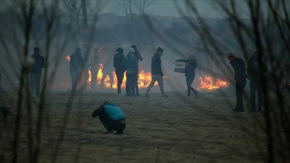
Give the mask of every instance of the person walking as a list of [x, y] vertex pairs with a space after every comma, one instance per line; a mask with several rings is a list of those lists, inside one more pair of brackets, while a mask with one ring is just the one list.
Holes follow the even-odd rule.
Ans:
[[157, 48], [157, 53], [155, 53], [151, 60], [151, 72], [152, 78], [150, 83], [146, 91], [145, 97], [149, 98], [149, 93], [151, 89], [154, 85], [154, 84], [157, 80], [161, 93], [162, 97], [168, 97], [164, 92], [163, 77], [163, 73], [161, 67], [161, 57], [163, 54], [164, 50], [160, 47]]
[[106, 101], [100, 106], [92, 113], [92, 117], [99, 117], [99, 119], [103, 125], [106, 129], [107, 131], [103, 134], [110, 134], [114, 132], [112, 131], [117, 131], [116, 134], [123, 134], [123, 132], [126, 126], [126, 123], [125, 116], [121, 108], [117, 106], [112, 102]]
[[70, 72], [72, 80], [72, 92], [75, 92], [77, 89], [77, 85], [79, 76], [79, 72], [81, 67], [81, 65], [83, 61], [81, 55], [81, 50], [80, 48], [76, 48], [75, 51], [76, 52], [71, 55], [70, 56]]
[[197, 98], [197, 95], [198, 91], [196, 90], [191, 86], [193, 81], [194, 81], [195, 76], [195, 72], [197, 65], [197, 60], [194, 55], [190, 55], [186, 63], [184, 72], [186, 77], [187, 89], [187, 96], [191, 97], [190, 96], [190, 92], [193, 91], [195, 94]]
[[124, 57], [123, 50], [122, 48], [118, 48], [117, 47], [116, 52], [114, 56], [113, 64], [115, 68], [115, 72], [117, 79], [117, 90], [118, 88], [117, 94], [120, 95], [121, 95], [121, 88], [122, 82], [124, 77], [125, 67], [123, 67], [122, 63], [123, 63], [125, 58]]
[[33, 60], [34, 61], [32, 65], [29, 67], [30, 85], [31, 89], [31, 93], [33, 97], [39, 97], [40, 93], [40, 86], [42, 75], [42, 70], [45, 66], [45, 62], [43, 57], [40, 54], [40, 49], [37, 47], [35, 47], [34, 50], [34, 54], [33, 54], [30, 56]]
[[126, 83], [126, 94], [127, 96], [131, 96], [135, 97], [136, 96], [135, 89], [136, 86], [135, 85], [136, 75], [138, 68], [137, 58], [135, 57], [134, 52], [135, 52], [133, 48], [130, 48], [130, 52], [127, 55], [123, 63], [122, 64], [124, 68], [125, 66], [127, 82]]
[[133, 48], [135, 52], [134, 53], [134, 54], [137, 59], [137, 65], [138, 67], [136, 75], [135, 82], [136, 96], [140, 96], [139, 93], [138, 81], [139, 79], [139, 61], [143, 61], [143, 59], [139, 52], [139, 50], [138, 50], [136, 45], [132, 45], [131, 49], [132, 48]]
[[233, 110], [233, 111], [238, 112], [244, 112], [243, 99], [242, 95], [243, 95], [244, 88], [246, 84], [246, 77], [247, 77], [246, 73], [245, 64], [243, 60], [243, 59], [240, 58], [235, 56], [234, 54], [230, 53], [228, 56], [229, 63], [230, 63], [234, 70], [235, 74], [234, 78], [236, 82], [236, 106]]

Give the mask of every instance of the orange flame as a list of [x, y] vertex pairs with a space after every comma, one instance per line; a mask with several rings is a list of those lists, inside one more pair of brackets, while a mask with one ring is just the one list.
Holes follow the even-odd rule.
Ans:
[[201, 90], [213, 90], [227, 87], [230, 84], [225, 81], [219, 80], [219, 79], [214, 82], [213, 77], [209, 76], [203, 76], [198, 78], [200, 82], [200, 86], [196, 89]]
[[[147, 88], [149, 85], [151, 81], [151, 74], [150, 72], [146, 72], [143, 70], [141, 70], [139, 74], [138, 87], [141, 88]], [[107, 75], [104, 79], [103, 87], [106, 88], [110, 88], [117, 89], [117, 79], [116, 75], [114, 71], [112, 71], [112, 77], [113, 75], [112, 83], [109, 82], [111, 81], [109, 75]], [[104, 67], [102, 63], [101, 63], [98, 71], [97, 80], [97, 85], [100, 85], [102, 81], [101, 81], [103, 77], [103, 69]], [[91, 70], [88, 71], [89, 75], [89, 78], [87, 82], [87, 83], [90, 87], [92, 79], [91, 73]], [[123, 81], [121, 87], [121, 88], [125, 88], [126, 84], [126, 75], [124, 72], [124, 76]], [[157, 81], [154, 85], [158, 85]], [[166, 76], [165, 78], [167, 78]]]
[[71, 59], [70, 60], [70, 55], [68, 55], [67, 54], [66, 59], [69, 63]]

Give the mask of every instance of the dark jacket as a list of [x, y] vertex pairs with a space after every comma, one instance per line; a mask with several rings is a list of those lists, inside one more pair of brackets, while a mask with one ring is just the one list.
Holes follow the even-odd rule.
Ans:
[[114, 56], [113, 64], [115, 68], [115, 72], [118, 73], [124, 73], [125, 71], [125, 67], [122, 66], [124, 65], [122, 65], [124, 61], [124, 59], [125, 59], [123, 54], [116, 53]]
[[160, 55], [156, 53], [152, 58], [151, 63], [151, 74], [154, 75], [158, 75], [163, 76], [163, 73], [161, 69], [161, 61], [160, 57], [161, 57]]
[[[260, 81], [260, 76], [262, 72], [260, 69], [260, 65], [251, 57], [247, 68], [247, 73], [249, 78], [251, 82], [260, 83], [261, 79]], [[266, 72], [267, 71], [266, 66], [264, 63], [260, 63], [262, 64], [263, 72]]]
[[135, 58], [134, 53], [128, 53], [123, 63], [122, 64], [124, 68], [125, 66], [125, 70], [129, 73], [133, 72], [137, 72], [138, 70], [138, 61], [136, 57]]
[[137, 64], [138, 68], [137, 70], [139, 73], [139, 61], [142, 61], [143, 59], [138, 50], [134, 53], [134, 54], [137, 59]]
[[185, 76], [191, 77], [195, 77], [195, 71], [197, 64], [197, 60], [195, 59], [191, 60], [193, 61], [188, 61], [186, 64], [184, 72], [185, 74]]
[[70, 71], [78, 72], [80, 67], [81, 67], [81, 65], [83, 61], [81, 55], [77, 53], [72, 53], [74, 54], [70, 55]]
[[29, 57], [32, 57], [34, 61], [34, 64], [30, 67], [29, 72], [32, 73], [38, 74], [42, 74], [42, 68], [46, 67], [45, 66], [45, 62], [43, 57], [39, 54], [34, 53], [34, 54]]
[[238, 57], [236, 58], [232, 61], [229, 62], [234, 69], [235, 75], [235, 80], [239, 80], [244, 79], [247, 77], [245, 66], [245, 64], [243, 60], [244, 59], [242, 59]]

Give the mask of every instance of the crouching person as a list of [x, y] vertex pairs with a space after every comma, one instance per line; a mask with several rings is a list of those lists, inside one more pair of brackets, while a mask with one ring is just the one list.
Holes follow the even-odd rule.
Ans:
[[98, 108], [92, 113], [92, 117], [96, 117], [98, 116], [100, 120], [103, 125], [107, 130], [104, 134], [109, 134], [114, 132], [112, 131], [117, 131], [116, 135], [117, 134], [123, 134], [123, 130], [125, 129], [126, 125], [125, 116], [122, 110], [112, 102], [106, 101]]

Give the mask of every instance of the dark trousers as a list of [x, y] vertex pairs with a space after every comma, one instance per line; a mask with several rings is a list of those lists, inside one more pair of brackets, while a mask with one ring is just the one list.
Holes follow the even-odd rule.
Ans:
[[246, 83], [246, 79], [239, 79], [241, 80], [236, 80], [236, 96], [237, 100], [236, 103], [236, 107], [235, 109], [239, 111], [244, 111], [243, 101], [243, 97], [242, 97]]
[[72, 90], [73, 92], [76, 91], [77, 87], [77, 85], [79, 73], [78, 71], [70, 71], [72, 80]]
[[252, 109], [253, 111], [256, 110], [256, 105], [255, 101], [256, 93], [257, 91], [258, 101], [258, 111], [261, 111], [262, 101], [262, 91], [260, 85], [259, 85], [255, 82], [251, 80], [250, 81], [250, 85], [251, 101]]
[[122, 72], [116, 72], [117, 82], [118, 93], [121, 93], [121, 87], [124, 76], [124, 73]]
[[164, 92], [163, 77], [160, 75], [152, 75], [152, 79], [146, 91], [147, 96], [148, 95], [151, 89], [154, 85], [156, 81], [157, 81], [162, 95], [166, 94]]
[[134, 73], [126, 73], [127, 82], [126, 83], [126, 94], [130, 96], [131, 95], [135, 96], [135, 89], [136, 85], [135, 87], [136, 79], [135, 80], [136, 76], [136, 73], [132, 72]]
[[125, 120], [114, 120], [109, 117], [110, 116], [104, 115], [100, 115], [99, 118], [104, 127], [108, 130], [106, 131], [114, 131], [112, 130], [119, 132], [117, 133], [122, 133], [126, 126]]
[[194, 93], [198, 93], [197, 92], [191, 85], [194, 80], [195, 76], [186, 76], [187, 90], [187, 95], [190, 96], [190, 92], [193, 91]]
[[138, 83], [139, 75], [140, 74], [136, 73], [136, 77], [135, 80], [136, 78], [135, 83], [136, 95], [139, 95], [139, 90]]
[[41, 74], [31, 73], [30, 74], [30, 83], [31, 93], [33, 96], [37, 96], [37, 98], [40, 94], [40, 87], [41, 79], [42, 75]]

